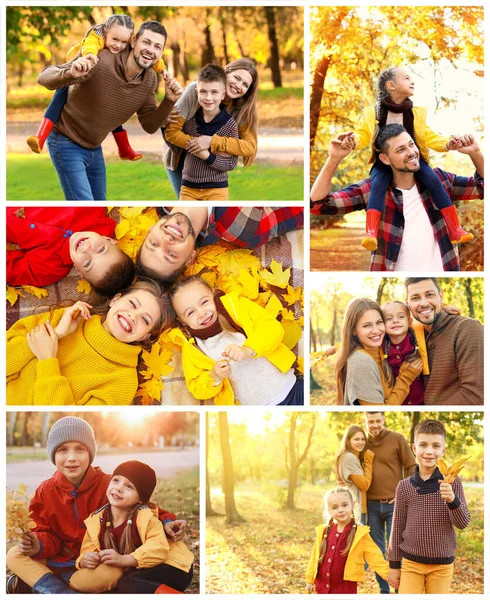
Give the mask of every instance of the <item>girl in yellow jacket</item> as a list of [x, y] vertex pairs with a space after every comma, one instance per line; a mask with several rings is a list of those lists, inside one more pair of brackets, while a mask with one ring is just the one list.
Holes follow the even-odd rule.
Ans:
[[138, 388], [137, 366], [143, 343], [149, 343], [159, 336], [170, 315], [171, 309], [167, 297], [163, 295], [159, 286], [154, 281], [138, 281], [99, 307], [94, 308], [83, 302], [77, 302], [71, 307], [20, 319], [7, 331], [7, 405], [130, 405]]
[[184, 330], [173, 329], [170, 335], [175, 344], [182, 349], [182, 361], [187, 387], [193, 396], [199, 400], [213, 399], [216, 405], [234, 404], [235, 399], [245, 405], [303, 405], [303, 380], [296, 377], [292, 368], [296, 356], [282, 342], [284, 331], [282, 326], [270, 312], [236, 293], [216, 296], [210, 286], [200, 277], [193, 276], [182, 279], [173, 286], [169, 293], [174, 311]]
[[[93, 26], [87, 32], [82, 42], [72, 47], [67, 54], [67, 62], [80, 55], [96, 61], [99, 52], [106, 47], [112, 54], [117, 54], [126, 48], [132, 37], [134, 30], [134, 23], [128, 15], [116, 14], [109, 17], [104, 23]], [[59, 118], [68, 96], [68, 87], [62, 87], [56, 91], [45, 113], [36, 136], [28, 136], [27, 143], [33, 152], [38, 153], [42, 151], [46, 140], [54, 125]], [[142, 154], [134, 151], [130, 145], [127, 133], [121, 124], [112, 132], [118, 148], [119, 157], [123, 160], [135, 161], [142, 158]], [[162, 58], [152, 67], [157, 73], [161, 73], [166, 68]]]
[[[369, 250], [376, 250], [379, 224], [384, 205], [384, 198], [392, 177], [391, 170], [379, 160], [375, 160], [374, 147], [376, 135], [380, 128], [388, 124], [395, 123], [402, 124], [414, 140], [420, 152], [420, 169], [417, 173], [417, 177], [427, 188], [433, 201], [445, 220], [451, 241], [454, 245], [472, 240], [473, 235], [464, 231], [460, 225], [457, 212], [440, 180], [429, 165], [428, 148], [441, 152], [456, 149], [460, 143], [457, 138], [447, 139], [434, 132], [427, 126], [426, 119], [427, 108], [414, 107], [410, 98], [414, 93], [414, 83], [406, 67], [396, 67], [384, 70], [379, 76], [377, 84], [378, 91], [377, 104], [366, 108], [361, 114], [357, 127], [353, 132], [357, 149], [370, 145], [373, 149], [370, 162], [374, 162], [370, 175], [371, 180], [370, 193], [367, 209], [366, 236], [362, 242], [363, 247]], [[339, 134], [339, 140], [352, 133]]]
[[389, 572], [389, 563], [385, 560], [381, 551], [369, 535], [369, 527], [356, 523], [354, 515], [354, 501], [349, 489], [339, 486], [327, 492], [324, 497], [324, 509], [327, 522], [316, 527], [316, 538], [306, 572], [306, 591], [311, 592], [314, 587], [317, 594], [357, 594], [357, 582], [365, 581], [364, 562], [386, 580]]
[[113, 589], [119, 582], [118, 591], [122, 593], [167, 593], [169, 588], [183, 592], [192, 580], [193, 555], [183, 542], [168, 541], [162, 525], [153, 509], [147, 505], [156, 486], [156, 472], [148, 465], [136, 460], [130, 460], [119, 465], [115, 470], [107, 489], [108, 504], [91, 514], [85, 521], [86, 531], [76, 565], [78, 570], [70, 579], [70, 587], [80, 593], [102, 593]]

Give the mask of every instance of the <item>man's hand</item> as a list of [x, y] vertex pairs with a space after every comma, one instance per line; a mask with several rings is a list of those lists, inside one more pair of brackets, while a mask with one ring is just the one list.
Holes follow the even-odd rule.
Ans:
[[165, 97], [174, 102], [181, 96], [183, 92], [183, 88], [178, 82], [178, 81], [170, 77], [168, 71], [164, 70], [163, 75], [165, 86]]
[[129, 567], [134, 567], [138, 564], [135, 558], [129, 554], [125, 555], [121, 555], [112, 549], [106, 549], [99, 553], [101, 563], [106, 565], [124, 568]]
[[48, 320], [47, 322], [37, 326], [28, 333], [26, 337], [28, 345], [32, 353], [36, 356], [38, 360], [44, 360], [57, 357], [58, 347], [58, 336]]
[[98, 552], [88, 552], [83, 555], [80, 561], [79, 566], [82, 568], [95, 569], [100, 565], [101, 561], [100, 557]]
[[388, 584], [392, 587], [396, 589], [398, 589], [400, 582], [401, 573], [401, 569], [390, 569], [387, 580]]
[[97, 64], [98, 58], [92, 55], [88, 55], [85, 57], [80, 57], [73, 61], [70, 72], [73, 79], [84, 77], [84, 76], [93, 69], [96, 64]]
[[180, 113], [179, 109], [174, 107], [171, 111], [163, 125], [163, 127], [165, 127], [170, 123], [177, 123], [180, 115]]
[[187, 524], [186, 520], [174, 520], [176, 521], [165, 523], [164, 526], [164, 530], [167, 536], [168, 537], [175, 542], [182, 541], [184, 538], [185, 533], [185, 529]]
[[211, 374], [217, 383], [221, 381], [221, 380], [230, 376], [232, 372], [231, 366], [228, 358], [227, 358], [216, 361], [212, 370], [211, 369]]
[[452, 488], [451, 484], [447, 483], [442, 480], [439, 480], [440, 486], [440, 491], [441, 497], [445, 502], [449, 503], [453, 502], [455, 498], [455, 494]]
[[244, 346], [240, 346], [236, 344], [229, 344], [224, 350], [222, 354], [230, 359], [239, 362], [251, 358], [254, 353], [252, 349], [248, 347]]
[[209, 150], [211, 145], [212, 136], [203, 135], [196, 138], [194, 138], [187, 142], [186, 147], [186, 151], [190, 152], [190, 153], [194, 154], [199, 151], [204, 150]]
[[40, 543], [35, 533], [31, 532], [25, 532], [18, 541], [18, 548], [21, 553], [26, 556], [34, 556], [39, 552], [40, 548]]

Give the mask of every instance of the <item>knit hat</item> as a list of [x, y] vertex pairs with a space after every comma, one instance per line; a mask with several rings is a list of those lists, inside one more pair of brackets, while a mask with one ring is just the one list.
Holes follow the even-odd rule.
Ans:
[[138, 493], [141, 502], [144, 504], [148, 502], [156, 486], [156, 473], [153, 468], [146, 464], [137, 460], [130, 460], [119, 465], [113, 472], [112, 477], [119, 475], [127, 478], [135, 487]]
[[84, 445], [88, 451], [91, 465], [96, 455], [96, 443], [92, 427], [84, 420], [80, 418], [71, 416], [67, 416], [60, 419], [53, 425], [48, 435], [47, 446], [48, 454], [52, 463], [55, 464], [55, 454], [56, 450], [61, 444], [69, 442], [78, 442]]

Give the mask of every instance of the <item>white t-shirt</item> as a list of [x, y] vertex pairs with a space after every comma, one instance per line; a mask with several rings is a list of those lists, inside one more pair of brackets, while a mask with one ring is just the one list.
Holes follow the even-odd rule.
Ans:
[[444, 271], [440, 249], [435, 237], [433, 228], [416, 184], [409, 190], [401, 190], [403, 197], [403, 212], [405, 221], [401, 245], [397, 261], [395, 265], [395, 271]]

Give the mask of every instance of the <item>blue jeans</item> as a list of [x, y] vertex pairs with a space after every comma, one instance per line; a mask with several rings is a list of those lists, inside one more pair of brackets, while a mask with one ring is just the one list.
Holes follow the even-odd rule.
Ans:
[[47, 140], [50, 155], [55, 168], [66, 200], [106, 200], [106, 168], [101, 145], [94, 149], [87, 149], [82, 147], [55, 130], [52, 130]]
[[182, 176], [184, 161], [185, 156], [183, 154], [180, 158], [178, 168], [174, 171], [169, 170], [171, 169], [166, 169], [169, 180], [176, 195], [176, 198], [179, 199], [182, 185]]
[[[385, 556], [386, 550], [386, 539], [389, 540], [390, 536], [394, 509], [394, 503], [381, 502], [378, 500], [368, 500], [368, 524], [370, 527], [370, 534], [373, 540]], [[385, 594], [390, 592], [388, 583], [377, 574], [376, 576], [380, 589], [380, 593]], [[385, 528], [386, 530], [386, 538], [385, 536]]]

